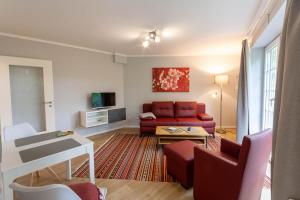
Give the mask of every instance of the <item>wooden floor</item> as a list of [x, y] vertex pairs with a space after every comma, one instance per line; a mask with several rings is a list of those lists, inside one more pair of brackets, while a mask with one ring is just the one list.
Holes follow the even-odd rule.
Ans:
[[[108, 187], [108, 193], [107, 200], [136, 199], [143, 199], [147, 200], [160, 199], [165, 200], [170, 199], [175, 199], [188, 200], [193, 199], [192, 194], [192, 189], [186, 190], [177, 183], [158, 182], [154, 182], [127, 180], [101, 179], [96, 179], [96, 184], [99, 186]], [[34, 179], [34, 186], [49, 185], [47, 184], [60, 183], [45, 170], [41, 170], [39, 178], [35, 176]], [[94, 141], [94, 146], [95, 150], [98, 148], [114, 134], [114, 132], [109, 132], [111, 133], [102, 134], [95, 136], [89, 138]], [[64, 178], [66, 169], [64, 164], [59, 164], [51, 167], [60, 177]], [[88, 156], [83, 156], [72, 160], [72, 169], [75, 170]], [[30, 185], [30, 175], [18, 178], [16, 182], [25, 185]], [[67, 181], [61, 182], [64, 184], [83, 182], [88, 181], [88, 179], [82, 178], [73, 178], [72, 181]], [[135, 130], [137, 134], [138, 134], [138, 130]]]
[[225, 128], [226, 132], [225, 134], [217, 134], [223, 138], [225, 138], [232, 141], [236, 142], [236, 129], [231, 128], [229, 129], [230, 128], [226, 129]]
[[[152, 200], [158, 199], [163, 200], [171, 200], [175, 199], [184, 200], [189, 200], [193, 199], [193, 193], [192, 189], [186, 190], [178, 183], [158, 182], [139, 181], [129, 180], [101, 179], [96, 179], [96, 184], [99, 186], [107, 187], [108, 191], [107, 200], [135, 199]], [[47, 184], [60, 183], [45, 170], [40, 170], [40, 177], [34, 177], [34, 186], [49, 185]], [[111, 132], [90, 137], [90, 139], [94, 141], [94, 150], [98, 149], [104, 143], [114, 134], [114, 131]], [[59, 164], [51, 167], [57, 174], [64, 179], [65, 175], [66, 169], [64, 164]], [[86, 156], [82, 156], [72, 160], [72, 169], [74, 170], [79, 167], [82, 162], [88, 157]], [[29, 185], [30, 181], [30, 175], [18, 178], [16, 182], [25, 185]], [[62, 184], [68, 184], [89, 181], [85, 178], [74, 178], [70, 181], [63, 181]], [[234, 136], [235, 132], [233, 129], [231, 132], [220, 136], [230, 139], [235, 140]], [[138, 128], [133, 131], [138, 135]]]

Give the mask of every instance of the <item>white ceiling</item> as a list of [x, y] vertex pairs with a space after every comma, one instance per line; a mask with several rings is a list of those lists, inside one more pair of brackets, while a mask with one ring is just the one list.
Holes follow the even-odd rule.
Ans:
[[[240, 52], [240, 42], [246, 35], [260, 5], [261, 0], [149, 0], [41, 0], [0, 0], [0, 32], [10, 33], [30, 37], [81, 46], [89, 48], [121, 53], [128, 55], [192, 55], [215, 54], [231, 54]], [[160, 45], [152, 45], [149, 49], [144, 49], [141, 45], [141, 40], [142, 36], [146, 31], [150, 31], [155, 28], [160, 29], [163, 34]]]

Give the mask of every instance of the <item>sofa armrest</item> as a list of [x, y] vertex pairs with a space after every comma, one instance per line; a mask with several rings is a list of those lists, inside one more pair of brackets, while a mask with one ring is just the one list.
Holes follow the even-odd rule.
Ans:
[[225, 153], [237, 159], [239, 158], [240, 151], [241, 147], [242, 146], [238, 144], [231, 141], [227, 140], [223, 138], [221, 140], [221, 152]]
[[197, 115], [198, 119], [199, 119], [203, 121], [212, 121], [213, 119], [213, 117], [205, 113], [202, 113]]
[[[203, 148], [199, 147], [195, 147], [194, 150], [194, 199], [222, 199], [226, 196], [232, 191], [232, 188], [236, 188], [236, 180], [238, 176], [237, 172], [238, 167], [238, 163], [227, 159], [218, 154], [219, 155], [215, 155], [213, 151], [209, 151]], [[216, 192], [215, 188], [219, 188], [218, 192]], [[229, 199], [231, 199], [230, 196], [229, 194]]]

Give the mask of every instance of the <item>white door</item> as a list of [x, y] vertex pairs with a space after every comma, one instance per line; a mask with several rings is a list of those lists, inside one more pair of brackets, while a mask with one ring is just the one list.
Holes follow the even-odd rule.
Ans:
[[24, 122], [27, 122], [34, 126], [39, 131], [51, 131], [55, 130], [55, 117], [53, 87], [52, 62], [47, 60], [43, 60], [26, 58], [4, 56], [0, 56], [0, 108], [1, 130], [2, 133], [3, 127]]

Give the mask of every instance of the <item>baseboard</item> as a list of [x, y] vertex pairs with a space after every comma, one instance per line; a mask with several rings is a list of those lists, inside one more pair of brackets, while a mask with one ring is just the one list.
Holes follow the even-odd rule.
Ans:
[[140, 128], [140, 126], [136, 125], [127, 125], [127, 126], [123, 128]]
[[121, 125], [119, 126], [107, 129], [100, 131], [95, 132], [93, 133], [85, 134], [84, 137], [90, 137], [95, 135], [102, 134], [112, 131], [117, 130], [123, 128], [139, 128], [139, 126], [137, 125]]
[[[87, 134], [83, 136], [86, 137], [90, 137], [95, 135], [102, 134], [112, 131], [123, 128], [139, 128], [139, 126], [137, 125], [120, 125], [120, 126], [108, 129], [98, 132]], [[236, 126], [222, 126], [222, 128], [229, 129], [236, 129]], [[218, 127], [220, 126], [216, 126], [216, 129], [220, 128]]]
[[[233, 126], [228, 125], [230, 126], [222, 126], [222, 128], [225, 128], [228, 129], [226, 128], [231, 129], [236, 129], [236, 126], [232, 125]], [[216, 126], [217, 129], [221, 127], [220, 126]]]
[[128, 127], [126, 125], [122, 125], [117, 127], [107, 129], [105, 130], [100, 131], [93, 133], [85, 134], [84, 137], [90, 137], [95, 135], [102, 134], [112, 131], [123, 128], [124, 128]]

